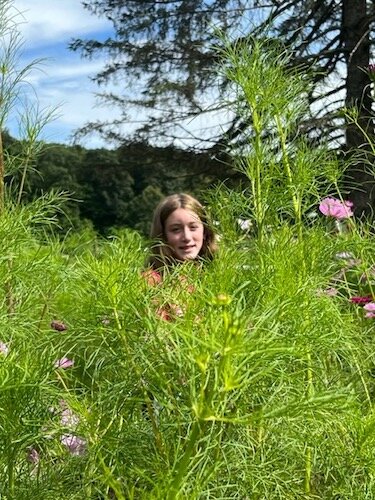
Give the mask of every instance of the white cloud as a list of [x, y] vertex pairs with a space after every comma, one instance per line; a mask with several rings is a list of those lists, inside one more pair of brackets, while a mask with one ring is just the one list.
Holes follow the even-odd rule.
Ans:
[[54, 83], [61, 84], [61, 82], [68, 81], [74, 86], [78, 85], [78, 82], [83, 78], [88, 81], [91, 79], [89, 77], [93, 75], [102, 68], [103, 63], [99, 61], [77, 60], [66, 58], [59, 61], [55, 59], [46, 60], [42, 65], [35, 66], [31, 71], [27, 79], [29, 83], [36, 87]]
[[14, 6], [20, 14], [15, 20], [20, 20], [19, 28], [27, 43], [33, 46], [42, 46], [45, 42], [50, 41], [56, 42], [64, 40], [69, 41], [71, 37], [75, 37], [84, 36], [94, 32], [108, 30], [112, 27], [109, 21], [104, 18], [100, 18], [89, 13], [82, 5], [80, 0], [14, 0]]
[[[13, 0], [13, 9], [17, 12], [14, 19], [24, 41], [22, 63], [26, 65], [36, 58], [46, 59], [31, 71], [27, 78], [27, 84], [21, 89], [29, 102], [36, 96], [41, 109], [58, 108], [59, 117], [46, 126], [42, 138], [48, 141], [61, 142], [68, 142], [74, 131], [82, 126], [88, 121], [102, 120], [113, 118], [113, 109], [101, 107], [99, 111], [95, 94], [99, 89], [90, 79], [104, 66], [104, 60], [99, 58], [92, 60], [81, 59], [79, 55], [68, 50], [68, 43], [73, 38], [84, 38], [92, 36], [108, 36], [113, 26], [106, 20], [92, 15], [82, 7], [81, 0]], [[18, 129], [16, 115], [23, 112], [19, 107], [10, 119], [7, 125], [11, 133], [18, 136]], [[97, 147], [106, 146], [100, 138], [85, 140], [86, 147]]]

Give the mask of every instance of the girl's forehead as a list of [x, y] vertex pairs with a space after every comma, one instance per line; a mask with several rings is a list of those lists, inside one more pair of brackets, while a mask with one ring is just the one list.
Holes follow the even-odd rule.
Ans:
[[166, 222], [168, 224], [173, 224], [178, 223], [183, 224], [195, 222], [201, 222], [201, 220], [198, 214], [192, 210], [185, 208], [177, 208], [167, 217]]

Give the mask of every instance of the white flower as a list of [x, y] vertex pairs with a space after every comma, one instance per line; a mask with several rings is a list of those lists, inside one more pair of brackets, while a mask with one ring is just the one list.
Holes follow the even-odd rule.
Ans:
[[9, 348], [7, 344], [3, 342], [0, 342], [0, 354], [5, 355], [3, 356], [7, 356], [8, 352], [9, 352]]
[[248, 219], [246, 219], [238, 218], [237, 221], [238, 224], [241, 229], [241, 230], [246, 231], [250, 230], [252, 227], [252, 222]]
[[335, 255], [335, 257], [338, 259], [352, 259], [354, 257], [352, 253], [350, 252], [340, 252]]

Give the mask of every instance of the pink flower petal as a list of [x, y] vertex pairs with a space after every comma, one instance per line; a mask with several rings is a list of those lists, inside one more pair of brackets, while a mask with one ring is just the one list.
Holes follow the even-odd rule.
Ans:
[[74, 365], [74, 361], [66, 357], [63, 357], [55, 362], [55, 368], [59, 368], [66, 369], [71, 367]]
[[354, 296], [350, 298], [350, 302], [357, 304], [367, 304], [371, 302], [372, 300], [372, 296]]
[[79, 417], [75, 414], [74, 414], [70, 408], [66, 408], [68, 409], [63, 410], [61, 415], [61, 419], [60, 421], [62, 426], [68, 427], [74, 429], [79, 423]]
[[323, 199], [319, 205], [319, 210], [323, 215], [332, 217], [338, 219], [344, 219], [353, 216], [352, 208], [354, 204], [350, 201], [345, 201], [341, 202], [341, 201], [335, 198], [331, 197], [326, 197], [328, 198]]
[[68, 450], [71, 454], [77, 456], [81, 456], [85, 453], [87, 444], [85, 439], [81, 438], [81, 437], [70, 434], [64, 434], [61, 438], [61, 442]]
[[162, 281], [162, 277], [160, 273], [154, 270], [150, 269], [146, 270], [147, 271], [142, 272], [142, 276], [145, 280], [148, 285], [151, 286], [155, 286], [161, 283]]

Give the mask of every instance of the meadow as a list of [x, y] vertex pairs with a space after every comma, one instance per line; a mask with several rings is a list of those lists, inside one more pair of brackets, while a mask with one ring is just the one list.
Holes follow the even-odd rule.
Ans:
[[[221, 240], [217, 257], [202, 267], [189, 262], [172, 269], [161, 285], [153, 286], [142, 276], [149, 243], [134, 231], [124, 229], [105, 239], [71, 231], [63, 240], [53, 234], [54, 220], [64, 201], [64, 195], [52, 193], [25, 205], [15, 202], [11, 192], [6, 196], [0, 219], [0, 411], [0, 497], [6, 499], [244, 499], [375, 499], [374, 326], [374, 269], [373, 222], [355, 222], [351, 205], [339, 188], [346, 165], [325, 145], [310, 144], [298, 134], [298, 125], [305, 115], [309, 77], [288, 68], [288, 55], [279, 48], [252, 41], [251, 47], [221, 44], [222, 69], [232, 84], [232, 104], [236, 112], [252, 121], [252, 127], [241, 143], [232, 144], [232, 153], [249, 182], [239, 191], [220, 185], [203, 196]], [[168, 316], [160, 313], [171, 304], [176, 306]]]

